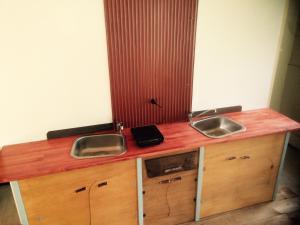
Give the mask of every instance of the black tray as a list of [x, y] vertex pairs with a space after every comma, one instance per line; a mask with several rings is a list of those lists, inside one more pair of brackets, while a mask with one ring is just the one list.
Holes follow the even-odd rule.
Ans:
[[143, 147], [145, 147], [160, 144], [162, 141], [163, 143], [164, 138], [160, 131], [159, 130], [155, 125], [150, 125], [148, 126], [132, 128], [131, 127], [131, 131], [138, 146]]

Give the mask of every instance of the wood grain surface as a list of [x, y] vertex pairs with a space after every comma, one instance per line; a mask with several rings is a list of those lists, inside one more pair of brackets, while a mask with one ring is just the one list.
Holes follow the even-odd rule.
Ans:
[[[197, 169], [188, 171], [180, 172], [170, 175], [161, 176], [149, 179], [146, 178], [143, 182], [144, 198], [144, 215], [145, 213], [144, 224], [147, 225], [169, 225], [180, 224], [186, 222], [193, 221], [195, 217], [195, 207], [196, 187]], [[169, 183], [164, 183], [165, 180], [177, 180]]]
[[277, 176], [285, 138], [284, 132], [279, 134], [274, 134], [261, 137], [250, 138], [245, 140], [234, 141], [229, 143], [212, 145], [207, 147], [204, 161], [205, 165], [203, 180], [203, 186], [201, 210], [201, 217], [204, 217], [232, 210], [255, 204], [272, 200], [275, 183]]
[[[110, 164], [99, 167], [103, 169], [97, 172], [102, 172], [102, 178], [92, 185], [90, 192], [91, 216], [91, 225], [121, 225], [138, 225], [138, 214], [137, 185], [136, 164], [135, 160], [130, 160], [119, 163], [112, 167]], [[106, 173], [110, 173], [110, 171], [114, 171], [111, 177], [105, 177]]]
[[165, 140], [162, 144], [156, 146], [144, 148], [139, 148], [135, 143], [129, 129], [124, 130], [128, 149], [126, 153], [121, 156], [115, 157], [84, 159], [75, 159], [70, 156], [70, 152], [73, 142], [78, 136], [48, 140], [12, 145], [8, 146], [4, 146], [0, 152], [0, 182], [5, 182], [44, 175], [54, 173], [66, 171], [93, 166], [113, 162], [131, 159], [139, 157], [147, 157], [195, 148], [201, 146], [219, 143], [225, 143], [230, 141], [243, 139], [275, 133], [285, 132], [300, 129], [300, 124], [279, 113], [269, 109], [254, 110], [227, 114], [225, 116], [243, 124], [248, 129], [244, 132], [223, 138], [217, 139], [208, 138], [189, 126], [188, 122], [180, 122], [156, 125], [164, 136]]
[[[112, 112], [114, 121], [123, 122], [125, 127], [140, 126], [155, 123], [161, 123], [170, 122], [187, 119], [186, 115], [190, 112], [192, 101], [192, 89], [195, 40], [198, 0], [166, 0], [162, 1], [150, 0], [145, 1], [137, 0], [126, 1], [122, 0], [104, 0], [107, 39], [112, 107]], [[160, 105], [151, 104], [151, 99], [153, 99]]]
[[[122, 224], [135, 225], [137, 222], [136, 163], [134, 160], [122, 161], [118, 165], [110, 164], [55, 174], [27, 179], [19, 181], [20, 189], [30, 225], [69, 225], [74, 224], [79, 225], [114, 224], [118, 224], [122, 217]], [[106, 185], [100, 185], [98, 184], [106, 183]]]

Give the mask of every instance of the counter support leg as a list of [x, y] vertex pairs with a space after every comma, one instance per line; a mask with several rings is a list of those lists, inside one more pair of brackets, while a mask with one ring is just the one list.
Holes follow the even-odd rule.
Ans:
[[277, 177], [274, 190], [273, 195], [273, 200], [277, 199], [276, 198], [276, 195], [278, 191], [279, 184], [280, 178], [281, 178], [283, 174], [284, 164], [286, 153], [291, 133], [287, 131], [284, 144], [282, 154], [279, 168]]
[[195, 221], [199, 221], [200, 219], [201, 202], [202, 192], [202, 188], [203, 174], [204, 164], [205, 148], [202, 146], [199, 151], [198, 169], [197, 186], [196, 200], [195, 215]]
[[27, 217], [25, 208], [23, 202], [20, 190], [19, 185], [17, 181], [11, 181], [10, 184], [13, 195], [15, 202], [15, 203], [17, 210], [19, 216], [20, 222], [22, 225], [29, 225]]
[[137, 160], [137, 182], [138, 200], [138, 223], [139, 225], [143, 225], [143, 216], [144, 212], [143, 207], [143, 190], [142, 173], [142, 160], [143, 159], [139, 158]]

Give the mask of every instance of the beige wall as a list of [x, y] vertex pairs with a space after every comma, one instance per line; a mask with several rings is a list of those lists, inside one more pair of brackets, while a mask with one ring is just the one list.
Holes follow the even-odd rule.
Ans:
[[[280, 112], [299, 122], [300, 122], [300, 21], [298, 18], [298, 27], [296, 32], [295, 39], [290, 60], [287, 68], [284, 85], [282, 93], [282, 97], [280, 103]], [[292, 132], [291, 138], [289, 144], [300, 149], [300, 131]], [[300, 9], [300, 3], [298, 3], [298, 9]]]
[[199, 5], [195, 67], [193, 97], [193, 110], [195, 110], [241, 104], [246, 109], [251, 109], [265, 107], [269, 106], [269, 98], [273, 80], [273, 72], [276, 64], [280, 33], [286, 0], [228, 0], [224, 1], [210, 0], [199, 0]]
[[0, 101], [1, 105], [0, 128], [0, 145], [35, 140], [44, 139], [47, 131], [55, 129], [59, 129], [103, 123], [111, 121], [111, 111], [107, 55], [103, 5], [101, 0], [41, 0], [37, 1], [33, 0], [24, 1], [20, 0], [0, 0]]
[[[38, 1], [0, 0], [0, 101], [1, 105], [0, 126], [0, 145], [43, 139], [48, 130], [59, 129], [111, 122], [111, 110], [103, 6], [102, 0], [42, 0]], [[228, 0], [224, 1], [208, 0], [199, 0], [199, 15], [197, 35], [193, 109], [198, 110], [204, 108], [241, 104], [247, 109], [268, 106], [268, 100], [272, 79], [272, 74], [279, 37], [279, 30], [283, 14], [285, 1], [279, 0]]]
[[294, 44], [295, 35], [297, 26], [298, 14], [297, 0], [289, 0], [284, 13], [284, 21], [281, 32], [280, 39], [280, 43], [278, 54], [278, 61], [277, 66], [275, 71], [274, 82], [271, 94], [271, 100], [270, 105], [274, 110], [280, 111], [280, 108], [283, 91], [289, 64], [291, 57], [292, 51]]

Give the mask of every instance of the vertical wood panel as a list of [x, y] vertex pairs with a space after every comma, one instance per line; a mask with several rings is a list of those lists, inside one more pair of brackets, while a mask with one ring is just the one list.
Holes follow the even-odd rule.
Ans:
[[[167, 122], [186, 119], [187, 113], [191, 110], [193, 69], [197, 10], [198, 0], [104, 0], [108, 46], [110, 77], [113, 115], [114, 121], [123, 121], [125, 126], [130, 127], [148, 124]], [[150, 98], [156, 98], [162, 107], [156, 106], [150, 103]]]

